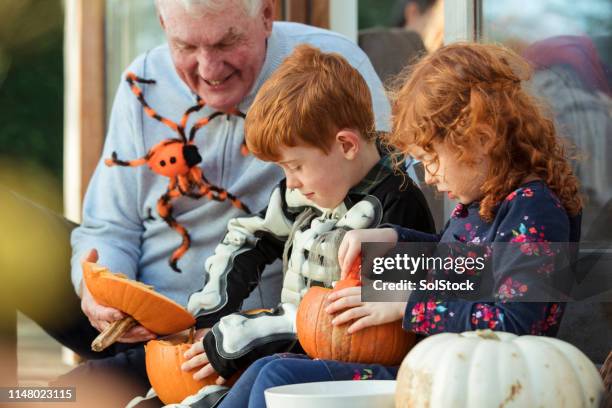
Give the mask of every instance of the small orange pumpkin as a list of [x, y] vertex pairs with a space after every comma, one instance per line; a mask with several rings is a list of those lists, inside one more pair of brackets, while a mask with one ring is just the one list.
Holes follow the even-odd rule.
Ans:
[[351, 322], [337, 326], [332, 325], [331, 321], [334, 317], [325, 311], [325, 307], [330, 303], [327, 299], [332, 292], [349, 287], [360, 286], [359, 273], [361, 266], [361, 261], [359, 257], [352, 267], [346, 279], [339, 281], [333, 290], [328, 288], [318, 287], [311, 287], [301, 301], [298, 309], [296, 322], [298, 339], [309, 357], [313, 358], [351, 362], [390, 365], [399, 365], [404, 357], [415, 343], [415, 335], [402, 330], [400, 321], [388, 323], [363, 329], [352, 334], [346, 333]]
[[[186, 372], [181, 370], [181, 366], [186, 360], [183, 356], [186, 351], [191, 347], [191, 341], [184, 342], [184, 339], [176, 338], [173, 340], [151, 340], [145, 346], [147, 375], [152, 386], [161, 401], [165, 404], [179, 403], [185, 398], [198, 392], [202, 387], [215, 384], [219, 375], [214, 374], [202, 380], [197, 380], [193, 379], [194, 371]], [[238, 379], [239, 373], [230, 378], [224, 385], [230, 386]]]
[[131, 316], [143, 326], [152, 332], [163, 335], [176, 333], [195, 325], [195, 319], [186, 309], [172, 300], [154, 291], [151, 287], [140, 282], [129, 279], [123, 274], [111, 272], [106, 268], [95, 263], [85, 262], [83, 266], [84, 281], [95, 300], [102, 305], [113, 307]]

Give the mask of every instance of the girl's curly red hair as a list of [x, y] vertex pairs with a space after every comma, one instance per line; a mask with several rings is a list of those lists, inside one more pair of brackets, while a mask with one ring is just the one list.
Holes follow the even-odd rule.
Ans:
[[488, 174], [481, 188], [480, 216], [484, 219], [492, 222], [497, 205], [529, 176], [535, 176], [541, 179], [555, 192], [570, 215], [577, 215], [582, 207], [577, 178], [573, 174], [562, 144], [556, 133], [552, 120], [548, 118], [539, 102], [525, 90], [521, 82], [530, 78], [531, 68], [525, 60], [510, 50], [497, 45], [456, 43], [444, 47], [422, 59], [403, 73], [399, 80], [404, 83], [393, 95], [393, 131], [385, 140], [405, 154], [410, 144], [415, 144], [434, 156], [433, 142], [444, 142], [457, 152], [459, 160], [467, 165], [474, 162], [473, 146], [483, 145], [490, 162]]

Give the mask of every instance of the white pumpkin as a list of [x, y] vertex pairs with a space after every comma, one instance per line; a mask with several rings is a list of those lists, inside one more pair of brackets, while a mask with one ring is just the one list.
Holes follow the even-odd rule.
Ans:
[[519, 336], [509, 333], [486, 330], [458, 334], [446, 333], [434, 335], [418, 343], [405, 358], [398, 373], [396, 395], [396, 408], [460, 408], [523, 407], [562, 408], [599, 407], [604, 390], [601, 378], [595, 366], [582, 352], [572, 345], [554, 338], [535, 336]]

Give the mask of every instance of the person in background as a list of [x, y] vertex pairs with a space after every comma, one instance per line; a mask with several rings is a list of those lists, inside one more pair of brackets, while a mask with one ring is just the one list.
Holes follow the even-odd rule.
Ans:
[[413, 31], [419, 34], [428, 52], [433, 52], [442, 46], [444, 37], [444, 0], [398, 0], [393, 7], [392, 16], [392, 26], [398, 27]]
[[611, 67], [605, 63], [593, 40], [586, 36], [573, 36], [568, 35], [552, 37], [533, 43], [521, 51], [521, 55], [532, 63], [535, 71], [530, 84], [536, 93], [550, 104], [559, 133], [576, 147], [577, 153], [572, 163], [573, 169], [581, 184], [581, 191], [585, 197], [585, 205], [583, 223], [584, 229], [583, 237], [585, 241], [612, 241], [612, 233], [608, 227], [612, 221], [612, 165], [609, 159], [612, 155], [612, 146], [610, 142], [612, 134], [612, 88], [609, 81], [612, 71]]

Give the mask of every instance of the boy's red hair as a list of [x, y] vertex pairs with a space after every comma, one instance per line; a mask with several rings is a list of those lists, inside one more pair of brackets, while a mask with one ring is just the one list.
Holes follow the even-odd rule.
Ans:
[[393, 130], [387, 141], [406, 153], [408, 145], [415, 144], [435, 156], [432, 142], [444, 142], [456, 151], [459, 159], [467, 165], [474, 162], [473, 146], [483, 145], [490, 160], [489, 172], [481, 189], [483, 196], [480, 206], [480, 214], [486, 221], [492, 221], [496, 206], [531, 174], [539, 177], [555, 192], [570, 215], [576, 215], [582, 208], [577, 179], [573, 174], [552, 121], [546, 116], [537, 100], [526, 92], [521, 83], [531, 76], [531, 68], [524, 59], [504, 47], [493, 45], [471, 43], [449, 45], [425, 57], [403, 74], [410, 77], [394, 95]]
[[318, 49], [308, 45], [300, 45], [291, 54], [260, 88], [252, 105], [248, 112], [245, 123], [245, 136], [248, 149], [260, 159], [268, 161], [278, 161], [280, 157], [280, 148], [305, 145], [319, 148], [327, 154], [337, 132], [343, 129], [354, 129], [368, 141], [374, 140], [374, 119], [370, 91], [362, 75], [337, 53], [323, 53]]

